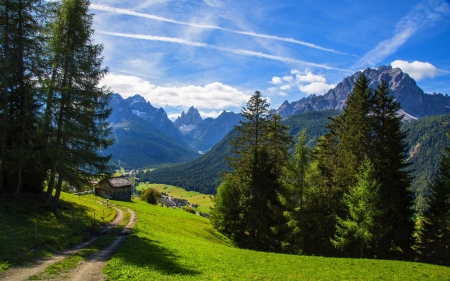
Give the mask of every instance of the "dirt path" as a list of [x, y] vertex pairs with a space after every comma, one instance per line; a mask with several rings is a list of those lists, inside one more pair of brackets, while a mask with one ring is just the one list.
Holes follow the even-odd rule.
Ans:
[[[0, 280], [15, 281], [28, 280], [29, 277], [37, 274], [44, 271], [46, 267], [54, 263], [58, 262], [62, 260], [66, 257], [74, 254], [81, 250], [96, 240], [99, 237], [94, 237], [89, 240], [85, 242], [78, 244], [71, 248], [65, 251], [59, 252], [52, 256], [47, 258], [39, 258], [32, 261], [30, 265], [26, 266], [13, 267], [4, 273], [0, 275]], [[119, 224], [119, 223], [123, 218], [123, 211], [115, 207], [117, 214], [113, 221], [106, 227], [101, 231], [104, 232], [113, 227]]]
[[73, 270], [67, 274], [64, 275], [69, 277], [63, 280], [86, 281], [95, 281], [104, 279], [105, 276], [101, 273], [107, 261], [111, 258], [113, 253], [117, 247], [121, 245], [130, 231], [133, 227], [136, 221], [136, 215], [134, 211], [130, 209], [127, 210], [131, 213], [129, 222], [121, 232], [108, 247], [101, 251], [90, 256]]

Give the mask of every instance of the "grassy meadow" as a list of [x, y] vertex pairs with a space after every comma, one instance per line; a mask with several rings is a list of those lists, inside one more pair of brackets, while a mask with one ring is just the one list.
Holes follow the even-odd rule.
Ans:
[[[79, 196], [69, 194], [62, 192], [58, 212], [54, 213], [48, 206], [42, 202], [38, 203], [34, 200], [30, 200], [10, 198], [0, 198], [0, 272], [6, 270], [9, 266], [26, 262], [33, 257], [47, 255], [77, 243], [90, 236], [96, 231], [98, 226], [112, 220], [116, 214], [116, 210], [97, 203], [96, 200], [103, 200], [92, 195]], [[35, 228], [37, 222], [37, 237], [35, 237]]]
[[210, 209], [213, 205], [211, 198], [207, 195], [194, 191], [186, 191], [185, 189], [165, 184], [156, 184], [140, 183], [140, 185], [135, 189], [140, 190], [144, 190], [150, 187], [155, 189], [161, 192], [163, 192], [170, 196], [177, 198], [187, 199], [190, 203], [194, 203], [200, 205], [196, 210], [203, 213], [210, 213]]
[[124, 244], [107, 264], [104, 270], [108, 280], [403, 280], [450, 280], [450, 267], [445, 267], [411, 262], [359, 259], [329, 258], [268, 253], [239, 249], [233, 246], [228, 239], [212, 229], [209, 220], [178, 209], [155, 206], [137, 200], [131, 203], [117, 202], [116, 203], [136, 210], [138, 219], [132, 235], [127, 238]]

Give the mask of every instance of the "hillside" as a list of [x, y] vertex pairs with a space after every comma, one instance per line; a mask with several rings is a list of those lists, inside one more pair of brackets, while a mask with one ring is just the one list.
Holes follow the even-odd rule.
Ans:
[[[208, 194], [213, 194], [220, 183], [219, 173], [227, 168], [225, 157], [229, 155], [231, 148], [229, 141], [236, 135], [236, 131], [234, 130], [229, 133], [209, 151], [204, 155], [190, 162], [159, 169], [152, 171], [149, 178], [145, 178], [144, 181], [149, 181], [153, 183], [164, 183], [182, 187], [188, 190], [193, 190]], [[340, 114], [340, 111], [331, 110], [327, 111], [310, 112], [293, 116], [282, 122], [290, 127], [289, 133], [294, 136], [300, 131], [305, 128], [310, 140], [309, 143], [311, 146], [315, 144], [315, 139], [325, 133], [325, 124], [329, 123], [328, 117]]]
[[[450, 115], [444, 115], [430, 116], [404, 123], [404, 129], [409, 131], [406, 141], [408, 145], [408, 150], [411, 156], [409, 160], [412, 164], [412, 174], [415, 178], [412, 182], [412, 189], [422, 194], [431, 178], [438, 165], [439, 158], [437, 157], [443, 148], [447, 140], [445, 135], [446, 131], [450, 129], [449, 121]], [[229, 142], [234, 136], [235, 132], [231, 131], [225, 138], [204, 155], [190, 162], [154, 170], [144, 181], [149, 181], [153, 183], [164, 183], [182, 187], [188, 190], [193, 190], [208, 194], [213, 194], [220, 183], [219, 173], [227, 168], [224, 158], [228, 155], [231, 148]], [[326, 132], [325, 125], [328, 121], [328, 116], [336, 116], [342, 112], [329, 109], [328, 111], [317, 111], [294, 115], [283, 121], [284, 124], [289, 126], [289, 134], [295, 137], [304, 127], [309, 137], [308, 146], [314, 147], [317, 138], [321, 136]]]
[[413, 122], [405, 123], [403, 127], [406, 130], [410, 130], [406, 140], [409, 146], [409, 160], [412, 164], [411, 168], [415, 176], [412, 182], [412, 188], [418, 192], [419, 196], [417, 204], [419, 208], [423, 203], [423, 199], [421, 195], [426, 192], [426, 189], [439, 165], [440, 158], [439, 157], [444, 147], [450, 145], [446, 134], [450, 127], [450, 114], [446, 114], [422, 118]]
[[116, 203], [136, 210], [138, 220], [133, 230], [134, 234], [126, 238], [124, 245], [116, 252], [103, 271], [109, 280], [268, 280], [447, 280], [450, 275], [450, 268], [419, 263], [368, 259], [330, 258], [279, 254], [253, 251], [235, 248], [229, 240], [211, 227], [209, 220], [180, 210], [159, 207], [140, 202], [123, 203]]
[[113, 130], [113, 136], [115, 139], [115, 144], [102, 153], [107, 154], [113, 154], [112, 162], [118, 166], [119, 159], [121, 167], [130, 168], [139, 168], [151, 165], [169, 163], [183, 162], [192, 160], [199, 156], [199, 154], [178, 143], [161, 133], [150, 124], [136, 116], [132, 116], [123, 123], [115, 123]]

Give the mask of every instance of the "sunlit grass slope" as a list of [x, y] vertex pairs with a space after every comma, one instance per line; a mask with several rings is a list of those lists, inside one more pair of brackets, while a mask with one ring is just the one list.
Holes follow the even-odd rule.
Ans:
[[205, 213], [209, 213], [210, 209], [213, 205], [211, 198], [207, 195], [194, 191], [186, 191], [185, 189], [165, 184], [151, 184], [141, 183], [137, 188], [137, 190], [143, 190], [150, 187], [167, 194], [172, 197], [179, 198], [187, 199], [190, 203], [194, 203], [200, 206], [196, 209], [200, 212]]
[[207, 219], [186, 212], [182, 210], [156, 206], [141, 202], [133, 203], [120, 203], [137, 211], [138, 221], [133, 231], [134, 235], [128, 237], [124, 244], [107, 264], [103, 272], [107, 274], [109, 280], [403, 280], [450, 280], [450, 268], [410, 262], [313, 257], [278, 254], [252, 251], [235, 248], [229, 240], [212, 229]]
[[[23, 262], [33, 257], [49, 254], [57, 250], [61, 250], [86, 238], [92, 235], [100, 224], [111, 221], [116, 215], [115, 209], [106, 207], [95, 201], [103, 199], [91, 195], [81, 196], [73, 195], [65, 193], [61, 193], [60, 202], [57, 213], [53, 213], [49, 207], [42, 202], [38, 203], [34, 200], [19, 199], [11, 198], [0, 198], [0, 272], [7, 269], [9, 266]], [[36, 236], [36, 222], [37, 224], [37, 238]]]

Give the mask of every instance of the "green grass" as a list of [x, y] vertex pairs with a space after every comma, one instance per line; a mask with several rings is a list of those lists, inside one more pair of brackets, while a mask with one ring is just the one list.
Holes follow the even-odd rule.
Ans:
[[136, 210], [138, 219], [132, 235], [127, 238], [124, 244], [107, 264], [104, 270], [108, 280], [403, 280], [450, 280], [450, 268], [425, 264], [408, 262], [362, 259], [329, 258], [291, 255], [259, 252], [235, 248], [229, 240], [211, 228], [209, 220], [180, 210], [150, 205], [143, 202], [138, 201], [130, 203], [117, 203]]
[[[80, 196], [63, 193], [62, 192], [58, 212], [54, 213], [46, 204], [36, 202], [32, 200], [16, 199], [11, 197], [5, 198], [0, 198], [0, 272], [5, 271], [9, 266], [24, 263], [37, 256], [42, 256], [49, 255], [58, 250], [64, 249], [71, 245], [75, 244], [92, 235], [97, 231], [99, 226], [112, 220], [116, 214], [115, 209], [106, 207], [95, 202], [102, 199], [90, 195]], [[37, 238], [35, 238], [35, 222], [37, 222]]]
[[169, 195], [176, 198], [180, 198], [187, 199], [190, 203], [194, 203], [200, 205], [196, 210], [203, 213], [210, 213], [210, 207], [214, 206], [211, 200], [210, 195], [203, 194], [195, 191], [187, 191], [182, 188], [169, 185], [165, 184], [154, 184], [140, 183], [136, 189], [138, 190], [142, 190], [146, 189], [150, 187], [155, 189], [161, 192], [164, 192]]
[[38, 274], [30, 277], [29, 280], [45, 280], [54, 279], [58, 277], [65, 278], [64, 274], [76, 268], [79, 262], [86, 260], [87, 257], [102, 250], [111, 244], [116, 237], [116, 234], [124, 228], [119, 226], [112, 229], [109, 233], [98, 238], [92, 243], [87, 246], [87, 247], [72, 255], [67, 257], [60, 261], [50, 265], [45, 269], [45, 271]]

